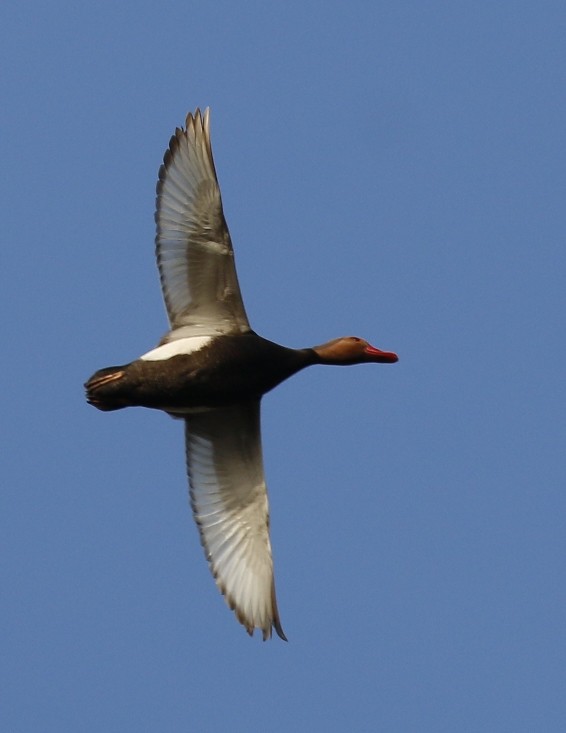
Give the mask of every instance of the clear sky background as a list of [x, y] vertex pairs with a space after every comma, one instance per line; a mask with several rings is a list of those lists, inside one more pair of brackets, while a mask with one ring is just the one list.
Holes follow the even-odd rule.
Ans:
[[[566, 721], [565, 315], [566, 311], [566, 6], [563, 1], [349, 2], [17, 2], [5, 0], [0, 7], [1, 301], [2, 314], [1, 671], [0, 729], [7, 733], [185, 731], [377, 731], [396, 732], [565, 731]], [[105, 415], [85, 405], [82, 383], [96, 368], [131, 360], [154, 346], [167, 327], [153, 255], [155, 181], [169, 137], [190, 109], [211, 105], [213, 146], [247, 311], [257, 332], [297, 348], [352, 333], [400, 354], [399, 364], [306, 370], [263, 400], [263, 435], [279, 603], [288, 642], [250, 639], [219, 596], [207, 568], [188, 506], [181, 425], [158, 413], [138, 409]]]

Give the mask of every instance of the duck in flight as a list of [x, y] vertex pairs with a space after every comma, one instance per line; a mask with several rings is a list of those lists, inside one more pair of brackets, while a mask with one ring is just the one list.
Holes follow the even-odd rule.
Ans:
[[342, 337], [312, 348], [291, 349], [261, 338], [250, 327], [238, 283], [231, 240], [225, 219], [211, 148], [209, 109], [202, 116], [199, 109], [187, 115], [185, 128], [175, 130], [159, 172], [156, 202], [156, 257], [170, 328], [157, 347], [128, 364], [98, 370], [85, 384], [88, 403], [106, 412], [136, 405], [157, 409], [184, 420], [191, 505], [209, 566], [221, 593], [249, 634], [260, 628], [264, 640], [271, 637], [272, 629], [286, 641], [277, 608], [269, 530], [269, 512], [260, 438], [260, 402], [263, 395], [300, 370], [315, 364], [348, 365], [363, 363], [394, 363], [398, 355], [375, 348], [359, 337]]

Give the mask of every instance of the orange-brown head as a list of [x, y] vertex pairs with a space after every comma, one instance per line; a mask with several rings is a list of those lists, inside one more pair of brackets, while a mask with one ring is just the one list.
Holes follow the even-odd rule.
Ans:
[[393, 363], [398, 361], [398, 357], [395, 353], [383, 351], [372, 346], [366, 341], [360, 338], [351, 336], [335, 339], [329, 342], [312, 348], [322, 363], [338, 365], [348, 365], [371, 362], [384, 363]]

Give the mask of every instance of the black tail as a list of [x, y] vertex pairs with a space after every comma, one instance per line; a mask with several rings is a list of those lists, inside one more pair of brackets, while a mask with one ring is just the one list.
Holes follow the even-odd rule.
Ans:
[[127, 407], [129, 403], [126, 394], [124, 377], [126, 372], [126, 366], [116, 366], [102, 369], [95, 372], [85, 384], [87, 402], [90, 404], [103, 411], [111, 411]]

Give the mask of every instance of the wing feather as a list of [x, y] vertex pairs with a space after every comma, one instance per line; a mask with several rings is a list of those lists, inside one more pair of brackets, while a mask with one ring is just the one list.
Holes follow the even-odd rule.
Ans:
[[156, 254], [164, 300], [172, 329], [165, 340], [171, 340], [189, 335], [247, 332], [250, 328], [242, 299], [235, 268], [233, 248], [223, 212], [221, 196], [214, 165], [210, 140], [209, 109], [202, 116], [199, 109], [187, 116], [185, 129], [177, 129], [171, 140], [159, 173], [156, 202]]
[[286, 639], [281, 625], [276, 602], [271, 547], [269, 536], [269, 516], [267, 492], [264, 476], [260, 434], [260, 402], [254, 402], [195, 413], [185, 419], [187, 459], [193, 514], [199, 530], [206, 557], [218, 587], [239, 620], [251, 635], [256, 627], [262, 630], [264, 640], [270, 637], [273, 627], [281, 638]]

